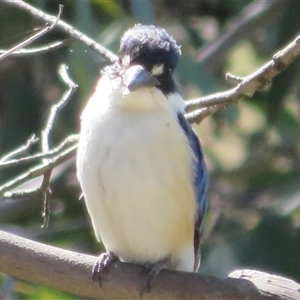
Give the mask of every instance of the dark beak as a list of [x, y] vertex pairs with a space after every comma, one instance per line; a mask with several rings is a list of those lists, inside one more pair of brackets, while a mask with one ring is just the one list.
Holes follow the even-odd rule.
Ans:
[[138, 65], [134, 65], [127, 69], [124, 75], [125, 75], [124, 81], [129, 91], [134, 91], [140, 88], [145, 87], [153, 87], [159, 85], [159, 81], [144, 68], [142, 66]]

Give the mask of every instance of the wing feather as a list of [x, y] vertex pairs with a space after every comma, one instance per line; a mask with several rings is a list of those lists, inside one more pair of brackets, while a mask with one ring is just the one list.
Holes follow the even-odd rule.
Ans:
[[197, 271], [200, 265], [200, 248], [202, 228], [203, 221], [206, 209], [207, 201], [207, 191], [208, 181], [207, 172], [204, 160], [203, 153], [199, 140], [195, 132], [191, 126], [182, 113], [178, 113], [178, 120], [180, 125], [188, 139], [191, 148], [194, 154], [195, 159], [194, 166], [195, 170], [194, 185], [197, 204], [197, 213], [195, 221], [194, 242], [194, 251], [195, 259], [194, 270]]

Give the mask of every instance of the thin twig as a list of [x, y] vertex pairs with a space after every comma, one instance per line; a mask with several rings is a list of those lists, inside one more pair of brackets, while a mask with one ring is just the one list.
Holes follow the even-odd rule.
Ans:
[[42, 163], [30, 169], [13, 179], [0, 186], [0, 199], [3, 197], [7, 198], [9, 194], [6, 194], [6, 193], [32, 178], [34, 178], [44, 174], [47, 170], [51, 169], [65, 161], [74, 155], [75, 155], [77, 148], [77, 144], [75, 144], [63, 151], [58, 155], [53, 158], [46, 163]]
[[[13, 47], [1, 55], [0, 56], [0, 60], [10, 55], [16, 51], [25, 47], [52, 30], [57, 24], [62, 14], [63, 6], [59, 4], [59, 11], [58, 15], [54, 21], [50, 26], [47, 25], [46, 27], [24, 41]], [[45, 172], [43, 177], [43, 181], [40, 188], [40, 192], [43, 196], [44, 200], [44, 209], [43, 213], [44, 221], [43, 227], [46, 227], [48, 225], [49, 217], [49, 198], [51, 193], [50, 186], [50, 180], [51, 176], [52, 168], [48, 168]], [[68, 98], [64, 97], [58, 104], [53, 107], [45, 129], [42, 133], [42, 145], [43, 153], [49, 153], [49, 137], [53, 124], [57, 111], [63, 106]], [[49, 161], [44, 159], [44, 163], [47, 163]], [[46, 49], [47, 51], [50, 49]], [[70, 95], [73, 93], [69, 93]], [[32, 191], [29, 192], [32, 193]], [[28, 193], [25, 194], [28, 195]]]
[[0, 159], [0, 166], [7, 161], [13, 158], [21, 155], [26, 152], [30, 149], [32, 145], [39, 141], [39, 140], [34, 133], [27, 141], [25, 145], [23, 145], [7, 154]]
[[[49, 159], [45, 155], [58, 151], [58, 148], [64, 147], [67, 142], [72, 141], [76, 141], [76, 136], [70, 136], [65, 140], [55, 149], [49, 152], [49, 140], [51, 132], [53, 128], [54, 122], [58, 112], [61, 110], [76, 90], [78, 86], [73, 81], [68, 74], [66, 65], [61, 65], [59, 72], [62, 79], [68, 86], [68, 90], [64, 94], [58, 103], [52, 106], [47, 123], [44, 130], [42, 132], [42, 148], [44, 157], [43, 158], [42, 163], [30, 169], [24, 173], [11, 180], [0, 187], [0, 198], [6, 198], [12, 195], [11, 189], [12, 189], [32, 178], [42, 175], [44, 176], [42, 184], [39, 190], [44, 199], [44, 209], [43, 213], [45, 226], [48, 222], [49, 212], [49, 205], [48, 201], [50, 194], [50, 187], [49, 189], [51, 172], [54, 167], [66, 160], [74, 154], [77, 148], [77, 143], [71, 146], [54, 157]], [[24, 194], [24, 192], [19, 192], [19, 194]], [[26, 161], [26, 158], [22, 159]]]
[[39, 31], [39, 32], [28, 38], [22, 42], [8, 50], [8, 51], [0, 55], [0, 60], [5, 58], [6, 57], [7, 57], [16, 51], [30, 44], [39, 38], [52, 30], [57, 24], [61, 16], [63, 9], [63, 5], [59, 5], [59, 12], [56, 18], [53, 23], [49, 26], [47, 26], [43, 29]]
[[31, 199], [35, 197], [40, 197], [40, 189], [38, 188], [33, 188], [35, 189], [30, 189], [21, 191], [11, 192], [5, 192], [5, 196], [1, 197], [0, 196], [1, 200], [7, 200], [5, 199], [14, 200], [23, 200], [27, 198], [29, 198]]
[[[61, 41], [57, 41], [38, 47], [31, 48], [21, 49], [12, 53], [9, 54], [12, 56], [21, 56], [34, 55], [43, 54], [52, 51], [68, 46], [72, 44], [74, 40], [72, 37], [70, 37]], [[8, 52], [10, 50], [6, 50], [0, 49], [0, 54], [3, 54]]]
[[73, 82], [69, 76], [67, 72], [68, 68], [65, 64], [62, 64], [59, 69], [59, 75], [68, 86], [69, 88], [64, 94], [60, 101], [51, 107], [51, 111], [46, 125], [44, 130], [42, 132], [42, 148], [44, 153], [50, 152], [49, 151], [49, 138], [52, 128], [53, 130], [53, 125], [58, 112], [65, 106], [67, 102], [79, 86]]
[[[49, 141], [51, 132], [53, 129], [54, 122], [56, 117], [58, 113], [67, 103], [67, 102], [71, 97], [78, 87], [78, 85], [74, 83], [67, 72], [68, 68], [65, 64], [62, 64], [59, 69], [59, 74], [62, 79], [68, 86], [68, 90], [64, 94], [58, 103], [57, 103], [51, 107], [51, 111], [45, 128], [42, 132], [42, 147], [43, 153], [49, 153]], [[48, 227], [50, 215], [50, 203], [49, 203], [51, 192], [50, 187], [50, 183], [52, 168], [50, 168], [44, 173], [42, 184], [40, 190], [43, 196], [44, 207], [42, 215], [44, 220], [42, 228]], [[48, 159], [43, 160], [47, 165]]]
[[[104, 47], [97, 43], [92, 39], [83, 33], [61, 20], [59, 20], [56, 27], [67, 33], [69, 35], [77, 40], [79, 40], [85, 44], [92, 49], [96, 51], [104, 58], [111, 63], [117, 60], [119, 58], [115, 54]], [[20, 0], [2, 0], [2, 2], [12, 5], [21, 9], [29, 13], [33, 16], [41, 20], [52, 23], [53, 21], [53, 15], [47, 14], [25, 2]]]
[[51, 168], [46, 171], [43, 176], [43, 180], [40, 189], [40, 191], [42, 195], [43, 199], [43, 211], [42, 213], [43, 223], [41, 227], [42, 228], [46, 228], [49, 226], [50, 214], [51, 213], [50, 206], [50, 197], [52, 193], [51, 189], [50, 188], [50, 181], [53, 168]]
[[281, 50], [276, 53], [270, 61], [265, 64], [259, 69], [248, 76], [244, 77], [240, 83], [235, 87], [227, 91], [200, 98], [193, 100], [189, 100], [186, 102], [187, 108], [190, 112], [186, 114], [186, 118], [192, 123], [193, 122], [199, 123], [206, 117], [225, 108], [229, 104], [237, 101], [243, 96], [252, 97], [255, 92], [269, 84], [272, 78], [280, 73], [297, 58], [300, 56], [300, 34], [294, 40]]
[[[51, 159], [59, 154], [64, 148], [70, 144], [75, 144], [78, 140], [78, 136], [79, 135], [75, 134], [69, 136], [62, 142], [56, 147], [51, 149], [49, 152], [45, 153], [38, 153], [30, 156], [22, 157], [18, 159], [14, 159], [5, 161], [1, 163], [1, 160], [0, 163], [0, 170], [6, 168], [18, 166], [22, 164], [29, 163], [37, 163], [42, 159]], [[7, 154], [10, 155], [11, 153]]]

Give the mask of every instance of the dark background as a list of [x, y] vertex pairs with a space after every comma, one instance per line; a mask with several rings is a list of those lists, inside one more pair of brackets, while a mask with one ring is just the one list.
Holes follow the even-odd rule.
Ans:
[[[210, 193], [209, 210], [206, 217], [202, 253], [201, 272], [221, 276], [240, 268], [250, 268], [278, 274], [300, 281], [300, 146], [299, 59], [278, 76], [266, 88], [251, 99], [241, 99], [237, 105], [232, 105], [222, 112], [211, 116], [195, 127], [204, 147], [210, 175]], [[167, 29], [182, 46], [183, 55], [176, 73], [184, 98], [190, 99], [224, 90], [233, 86], [224, 80], [226, 71], [241, 77], [249, 74], [271, 58], [273, 54], [299, 33], [300, 25], [300, 1], [211, 1], [165, 0], [123, 1], [119, 0], [99, 1], [46, 1], [27, 1], [48, 13], [57, 15], [59, 3], [64, 4], [63, 19], [117, 54], [118, 42], [124, 30], [139, 22], [158, 25]], [[55, 146], [68, 135], [77, 132], [80, 112], [95, 83], [104, 60], [97, 54], [79, 42], [74, 42], [71, 46], [48, 53], [30, 56], [10, 57], [0, 61], [0, 157], [24, 143], [32, 133], [40, 134], [46, 122], [51, 106], [58, 101], [66, 88], [59, 79], [57, 69], [62, 62], [69, 66], [69, 72], [80, 88], [57, 118], [51, 140], [51, 145]], [[73, 158], [55, 169], [51, 185], [53, 194], [49, 229], [41, 229], [42, 220], [41, 213], [43, 204], [41, 199], [6, 201], [0, 200], [0, 228], [25, 237], [79, 252], [97, 254], [104, 249], [95, 240], [83, 201], [78, 200], [80, 194]], [[1, 2], [0, 7], [0, 48], [8, 49], [32, 34], [33, 30], [45, 25], [28, 14]], [[0, 278], [0, 292], [12, 292], [15, 299], [74, 299], [75, 297], [43, 287], [13, 280], [4, 275]], [[42, 45], [68, 37], [58, 29], [28, 47]], [[12, 169], [0, 169], [0, 185], [24, 171], [23, 167]], [[38, 178], [27, 183], [22, 188], [35, 187], [41, 182]], [[40, 150], [38, 145], [32, 151]]]

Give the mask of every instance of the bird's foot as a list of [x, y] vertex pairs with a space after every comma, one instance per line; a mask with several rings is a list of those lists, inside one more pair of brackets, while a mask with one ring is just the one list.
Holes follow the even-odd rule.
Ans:
[[166, 258], [154, 264], [149, 265], [145, 265], [141, 274], [141, 275], [143, 278], [141, 293], [140, 297], [141, 295], [141, 298], [144, 292], [150, 293], [154, 282], [161, 270], [169, 266], [170, 260], [169, 258]]
[[103, 274], [108, 268], [111, 264], [119, 259], [113, 252], [105, 252], [100, 255], [94, 265], [92, 273], [93, 273], [93, 281], [98, 281], [101, 288], [102, 288], [102, 276]]

